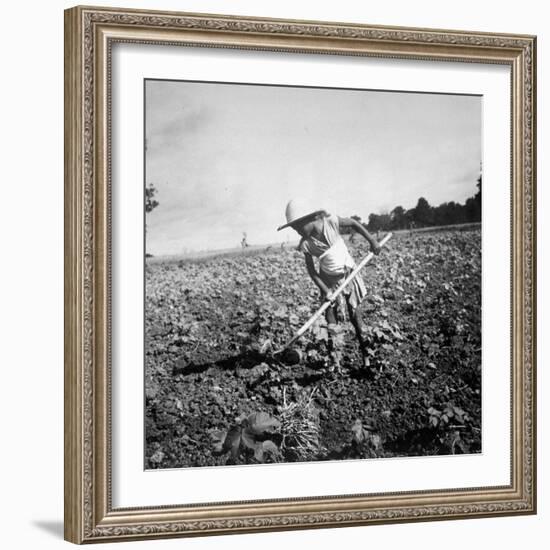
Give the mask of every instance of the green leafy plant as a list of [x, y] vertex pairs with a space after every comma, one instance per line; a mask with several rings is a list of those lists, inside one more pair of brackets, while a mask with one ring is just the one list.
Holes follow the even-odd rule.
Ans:
[[362, 457], [367, 457], [376, 456], [381, 447], [381, 437], [376, 433], [373, 426], [369, 424], [364, 424], [360, 419], [356, 419], [350, 429], [352, 433], [352, 445], [357, 453]]
[[275, 436], [281, 425], [279, 421], [265, 412], [254, 413], [243, 419], [227, 431], [217, 430], [212, 430], [210, 434], [215, 452], [221, 454], [230, 453], [233, 461], [241, 457], [246, 458], [252, 455], [257, 462], [263, 462], [269, 460], [276, 462], [280, 457], [279, 448], [271, 438]]
[[429, 407], [427, 411], [429, 416], [429, 423], [434, 428], [447, 426], [452, 424], [453, 420], [461, 424], [471, 421], [469, 415], [461, 408], [453, 405], [452, 403], [448, 403], [443, 410], [439, 410], [433, 407]]
[[392, 363], [388, 358], [390, 353], [395, 356], [399, 353], [398, 346], [405, 339], [399, 326], [395, 323], [390, 323], [385, 319], [376, 324], [366, 327], [365, 332], [365, 336], [369, 344], [367, 348], [367, 365], [377, 366], [381, 371]]
[[288, 400], [285, 387], [282, 393], [283, 403], [278, 407], [279, 419], [264, 412], [259, 412], [251, 414], [246, 417], [237, 419], [237, 423], [228, 430], [211, 430], [210, 435], [214, 452], [218, 454], [230, 454], [230, 458], [235, 461], [240, 459], [246, 460], [252, 457], [257, 462], [279, 462], [283, 457], [287, 461], [314, 459], [321, 452], [319, 412], [313, 403], [314, 391], [301, 393], [293, 400]]

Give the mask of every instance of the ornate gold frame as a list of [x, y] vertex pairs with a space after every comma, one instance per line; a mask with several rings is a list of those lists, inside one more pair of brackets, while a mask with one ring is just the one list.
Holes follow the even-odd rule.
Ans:
[[[77, 543], [250, 532], [536, 513], [535, 371], [536, 327], [535, 63], [536, 37], [528, 36], [374, 26], [100, 8], [76, 7], [65, 11], [65, 484], [65, 539]], [[512, 481], [509, 486], [410, 493], [311, 498], [189, 506], [112, 509], [110, 494], [110, 347], [109, 270], [110, 266], [109, 139], [110, 46], [117, 41], [346, 55], [391, 57], [507, 64], [512, 70], [512, 292]]]

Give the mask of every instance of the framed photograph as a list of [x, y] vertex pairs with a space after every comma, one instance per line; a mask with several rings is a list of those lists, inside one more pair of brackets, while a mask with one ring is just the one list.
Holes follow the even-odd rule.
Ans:
[[65, 11], [65, 539], [82, 543], [536, 513], [535, 392], [536, 281], [535, 110], [536, 38], [532, 36], [104, 8], [75, 7]]

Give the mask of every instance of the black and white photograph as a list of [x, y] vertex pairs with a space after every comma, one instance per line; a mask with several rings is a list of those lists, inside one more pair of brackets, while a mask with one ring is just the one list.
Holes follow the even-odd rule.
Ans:
[[144, 386], [146, 470], [471, 454], [482, 452], [482, 326], [482, 97], [478, 95], [147, 79], [144, 83], [144, 184], [145, 358]]

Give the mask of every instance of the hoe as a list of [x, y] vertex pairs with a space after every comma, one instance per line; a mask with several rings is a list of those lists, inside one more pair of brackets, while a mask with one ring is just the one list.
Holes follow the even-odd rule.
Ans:
[[[341, 284], [322, 305], [283, 347], [273, 352], [273, 356], [279, 355], [290, 348], [290, 346], [306, 333], [321, 315], [331, 306], [333, 302], [346, 287], [357, 275], [363, 267], [367, 265], [374, 257], [374, 253], [370, 252], [344, 280]], [[380, 242], [380, 246], [383, 247], [391, 238], [393, 233], [388, 233]], [[300, 362], [298, 357], [296, 362]]]

